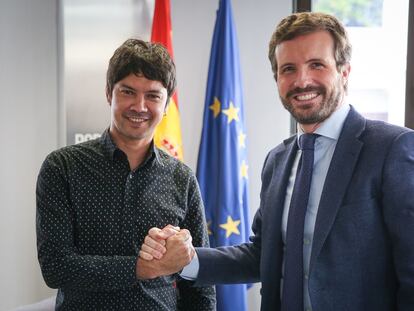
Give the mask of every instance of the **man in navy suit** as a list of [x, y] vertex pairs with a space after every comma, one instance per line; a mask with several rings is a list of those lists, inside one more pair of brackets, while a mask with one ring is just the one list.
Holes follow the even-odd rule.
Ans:
[[[212, 249], [198, 248], [190, 265], [185, 267], [182, 276], [194, 279], [196, 284], [242, 283], [260, 281], [262, 299], [261, 310], [373, 311], [414, 310], [414, 175], [414, 131], [374, 120], [367, 120], [345, 101], [350, 68], [351, 46], [344, 28], [334, 16], [318, 13], [299, 13], [288, 16], [280, 22], [270, 40], [269, 57], [283, 105], [298, 122], [298, 133], [273, 149], [266, 158], [262, 173], [261, 203], [253, 221], [251, 242], [237, 246]], [[298, 309], [282, 307], [284, 270], [286, 266], [286, 239], [290, 205], [300, 154], [297, 145], [298, 138], [305, 133], [318, 134], [315, 145], [312, 179], [304, 223], [303, 245], [303, 302]], [[153, 228], [149, 233], [141, 250], [141, 257], [145, 259], [159, 258], [169, 249], [162, 246], [173, 231]]]

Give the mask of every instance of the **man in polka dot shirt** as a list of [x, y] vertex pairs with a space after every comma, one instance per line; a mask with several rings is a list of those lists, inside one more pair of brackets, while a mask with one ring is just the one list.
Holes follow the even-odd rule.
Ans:
[[[202, 202], [195, 176], [187, 166], [155, 147], [153, 140], [156, 127], [161, 121], [176, 85], [175, 66], [166, 49], [160, 45], [130, 38], [118, 48], [110, 60], [107, 75], [106, 94], [111, 113], [111, 124], [100, 138], [57, 150], [48, 155], [41, 168], [37, 184], [37, 233], [38, 257], [43, 276], [48, 286], [59, 289], [56, 300], [56, 310], [215, 310], [215, 296], [214, 287], [192, 287], [190, 282], [179, 278], [178, 273], [180, 268], [190, 262], [195, 253], [191, 243], [197, 246], [208, 246], [208, 240]], [[160, 260], [144, 261], [138, 257], [139, 249], [150, 227], [164, 227], [168, 224], [173, 224], [169, 229], [180, 232], [173, 239], [169, 239], [165, 245], [170, 251]], [[155, 278], [156, 274], [167, 276]], [[171, 257], [175, 264], [171, 265]]]

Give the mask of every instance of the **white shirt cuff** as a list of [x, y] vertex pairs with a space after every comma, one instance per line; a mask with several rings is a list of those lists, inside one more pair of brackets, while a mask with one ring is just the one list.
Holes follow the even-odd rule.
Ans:
[[198, 257], [196, 252], [194, 256], [194, 257], [188, 265], [184, 267], [180, 274], [180, 276], [184, 279], [193, 281], [197, 278], [199, 270], [199, 262]]

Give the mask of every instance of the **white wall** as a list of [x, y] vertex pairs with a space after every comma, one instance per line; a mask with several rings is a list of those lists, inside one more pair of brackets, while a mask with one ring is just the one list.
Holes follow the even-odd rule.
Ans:
[[[0, 311], [19, 305], [37, 301], [50, 295], [52, 291], [46, 288], [41, 278], [36, 257], [35, 232], [35, 184], [37, 173], [46, 154], [57, 147], [59, 138], [64, 131], [58, 104], [57, 9], [55, 0], [0, 0], [0, 86], [1, 102], [0, 131], [2, 146], [0, 154], [0, 250]], [[289, 134], [289, 116], [279, 102], [267, 55], [268, 40], [277, 22], [291, 11], [291, 1], [271, 0], [232, 0], [234, 16], [239, 40], [248, 142], [251, 217], [259, 204], [260, 174], [262, 163], [267, 152]], [[210, 49], [218, 1], [186, 0], [172, 0], [173, 43], [178, 74], [178, 91], [184, 143], [185, 161], [195, 170], [199, 143]], [[249, 311], [258, 310], [260, 303], [257, 286], [249, 292]]]
[[0, 155], [0, 281], [0, 310], [6, 310], [17, 305], [33, 302], [52, 293], [43, 285], [36, 257], [35, 222], [35, 182], [40, 165], [46, 154], [57, 146], [57, 26], [56, 5], [54, 0], [0, 0], [0, 92], [1, 96], [0, 131], [1, 150]]

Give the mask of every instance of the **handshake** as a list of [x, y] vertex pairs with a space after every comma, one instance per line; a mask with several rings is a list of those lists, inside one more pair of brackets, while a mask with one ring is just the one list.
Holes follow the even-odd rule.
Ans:
[[174, 274], [180, 271], [191, 262], [195, 254], [195, 250], [192, 244], [192, 238], [190, 232], [186, 229], [181, 229], [168, 224], [167, 226], [161, 229], [155, 227], [150, 229], [142, 244], [136, 264], [136, 275], [138, 279], [151, 279], [162, 276]]

